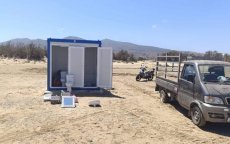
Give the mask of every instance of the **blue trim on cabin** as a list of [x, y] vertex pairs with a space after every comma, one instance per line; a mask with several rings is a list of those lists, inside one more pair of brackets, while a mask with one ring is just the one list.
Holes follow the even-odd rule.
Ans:
[[92, 40], [81, 40], [67, 39], [58, 39], [54, 38], [56, 39], [52, 38], [48, 38], [47, 41], [50, 42], [58, 42], [73, 43], [81, 43], [85, 44], [83, 43], [90, 44], [98, 44], [99, 46], [100, 48], [102, 43], [100, 42], [102, 41], [96, 40], [98, 41]]
[[[55, 90], [67, 90], [67, 88], [51, 88], [50, 85], [51, 85], [50, 82], [52, 76], [50, 76], [50, 46], [51, 42], [57, 42], [72, 43], [89, 44], [98, 44], [99, 48], [100, 47], [102, 46], [102, 42], [98, 40], [97, 41], [93, 40], [83, 40], [67, 39], [60, 39], [52, 38], [48, 38], [47, 41], [47, 89], [48, 91]], [[84, 87], [80, 88], [75, 88], [77, 87], [73, 88], [73, 90], [100, 90], [100, 88], [99, 87], [91, 88]]]

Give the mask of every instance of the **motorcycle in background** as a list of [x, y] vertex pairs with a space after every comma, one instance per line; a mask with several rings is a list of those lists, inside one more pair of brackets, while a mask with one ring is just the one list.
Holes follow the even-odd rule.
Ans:
[[141, 69], [139, 73], [136, 77], [136, 81], [140, 81], [141, 79], [145, 79], [149, 81], [153, 80], [155, 69], [154, 67], [152, 70], [148, 71], [146, 71], [146, 67], [147, 69], [146, 65], [144, 68], [143, 66], [139, 69]]

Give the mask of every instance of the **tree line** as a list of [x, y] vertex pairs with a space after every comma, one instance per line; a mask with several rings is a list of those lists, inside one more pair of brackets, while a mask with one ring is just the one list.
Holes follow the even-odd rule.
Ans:
[[27, 45], [23, 44], [20, 44], [14, 45], [9, 42], [9, 43], [2, 45], [0, 45], [0, 55], [1, 57], [14, 58], [24, 59], [40, 61], [40, 60], [44, 60], [44, 59], [46, 55], [46, 50], [43, 48], [39, 46], [34, 45], [36, 44], [31, 43]]
[[[47, 53], [45, 48], [36, 45], [32, 43], [28, 44], [29, 45], [22, 44], [18, 44], [14, 45], [9, 42], [9, 43], [2, 45], [0, 45], [0, 57], [16, 58], [32, 60], [40, 61], [45, 59]], [[208, 51], [203, 54], [190, 53], [186, 52], [170, 51], [171, 52], [167, 52], [167, 56], [168, 55], [175, 56], [181, 54], [182, 61], [183, 60], [188, 60], [188, 58], [190, 58], [198, 60], [214, 60], [225, 61], [230, 62], [230, 54], [223, 54], [217, 51]], [[119, 60], [128, 62], [131, 61], [135, 61], [146, 60], [146, 58], [142, 57], [135, 57], [133, 53], [131, 53], [126, 50], [121, 50], [117, 52], [115, 52], [113, 54], [113, 59], [115, 60]], [[166, 54], [166, 53], [161, 53], [161, 55], [165, 56]], [[174, 60], [172, 57], [171, 61], [175, 61], [175, 57]]]
[[133, 55], [135, 54], [130, 53], [126, 50], [121, 50], [116, 53], [113, 53], [113, 59], [115, 60], [119, 60], [129, 62], [133, 62], [142, 60], [146, 60], [146, 58], [140, 57], [137, 58]]
[[[224, 54], [217, 51], [208, 51], [203, 54], [194, 53], [188, 52], [170, 51], [169, 52], [160, 54], [161, 56], [165, 56], [167, 54], [169, 56], [179, 56], [180, 53], [181, 59], [182, 61], [189, 60], [210, 60], [221, 61], [225, 61], [230, 62], [230, 54]], [[130, 53], [126, 50], [121, 50], [116, 53], [113, 53], [113, 56], [114, 60], [129, 61], [133, 61], [146, 60], [146, 58], [140, 57], [136, 58], [132, 53]], [[168, 61], [178, 61], [178, 59], [176, 58], [169, 58]], [[165, 58], [160, 58], [157, 60], [165, 60]]]
[[[0, 57], [11, 58], [15, 58], [32, 60], [41, 61], [39, 60], [44, 60], [44, 57], [45, 59], [47, 53], [45, 48], [36, 45], [32, 43], [31, 43], [27, 45], [21, 43], [17, 44], [11, 44], [9, 41], [8, 43], [0, 45]], [[125, 50], [120, 50], [119, 52], [115, 53], [113, 53], [113, 56], [114, 60], [129, 61], [145, 60], [145, 58], [139, 57], [140, 58], [135, 58], [133, 54]]]
[[[225, 61], [230, 62], [230, 55], [228, 54], [224, 54], [217, 51], [208, 51], [203, 54], [198, 54], [185, 52], [171, 51], [169, 52], [160, 54], [162, 55], [160, 56], [166, 56], [166, 54], [169, 56], [179, 56], [179, 54], [181, 55], [181, 59], [182, 61], [189, 60], [208, 60], [221, 61]], [[174, 58], [168, 58], [168, 61], [178, 61], [178, 59]], [[167, 58], [162, 58], [164, 57], [157, 59], [159, 60], [164, 60]]]

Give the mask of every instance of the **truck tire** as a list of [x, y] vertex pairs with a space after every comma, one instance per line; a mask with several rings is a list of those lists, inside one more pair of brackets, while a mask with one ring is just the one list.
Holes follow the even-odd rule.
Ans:
[[164, 90], [160, 90], [160, 99], [162, 103], [167, 103], [171, 100], [170, 99], [167, 94]]
[[190, 111], [191, 119], [192, 117], [192, 122], [199, 127], [201, 127], [205, 126], [206, 122], [200, 109], [197, 105], [196, 105], [192, 107]]

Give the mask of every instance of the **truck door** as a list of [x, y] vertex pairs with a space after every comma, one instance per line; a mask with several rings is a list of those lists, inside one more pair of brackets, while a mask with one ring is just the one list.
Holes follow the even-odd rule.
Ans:
[[178, 102], [184, 107], [188, 109], [189, 109], [191, 101], [192, 102], [194, 98], [194, 85], [195, 81], [196, 73], [194, 65], [189, 64], [185, 64], [182, 72], [181, 77], [179, 81], [179, 85], [178, 98]]

